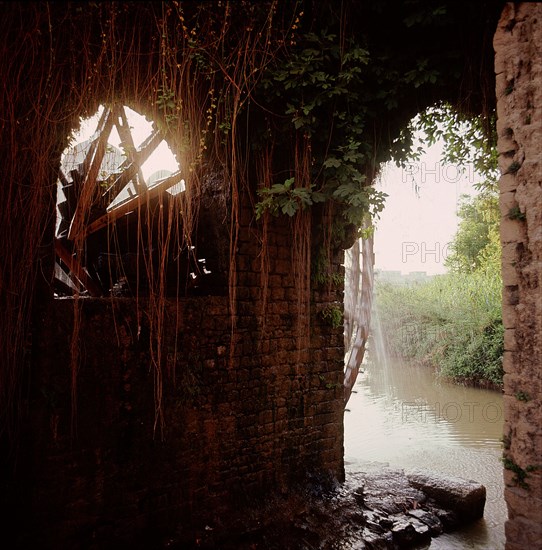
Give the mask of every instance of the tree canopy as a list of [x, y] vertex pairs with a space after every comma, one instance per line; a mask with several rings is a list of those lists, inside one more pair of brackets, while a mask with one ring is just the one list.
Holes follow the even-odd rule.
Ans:
[[458, 213], [460, 220], [457, 233], [449, 247], [445, 264], [453, 273], [468, 273], [482, 269], [496, 270], [500, 268], [500, 253], [499, 230], [500, 215], [497, 192], [487, 190], [473, 197], [462, 195]]

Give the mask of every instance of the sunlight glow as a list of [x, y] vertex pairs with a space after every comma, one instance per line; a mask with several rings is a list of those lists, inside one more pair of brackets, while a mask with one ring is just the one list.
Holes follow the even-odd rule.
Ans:
[[[162, 170], [166, 170], [173, 173], [180, 169], [179, 165], [167, 142], [163, 140], [142, 166], [142, 172], [145, 180], [153, 179], [152, 177], [155, 172]], [[143, 116], [128, 107], [124, 106], [130, 129], [132, 135], [134, 140], [134, 144], [137, 149], [153, 130], [152, 122], [150, 122]], [[101, 105], [95, 115], [87, 119], [82, 119], [79, 131], [74, 132], [72, 143], [77, 144], [82, 143], [89, 139], [93, 138], [99, 120], [104, 108]], [[121, 140], [115, 126], [113, 126], [108, 142], [108, 144], [121, 150]]]

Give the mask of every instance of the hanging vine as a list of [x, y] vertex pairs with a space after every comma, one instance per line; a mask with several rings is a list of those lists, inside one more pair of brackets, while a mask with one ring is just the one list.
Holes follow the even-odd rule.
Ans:
[[[266, 249], [271, 219], [283, 215], [292, 222], [294, 275], [298, 293], [298, 336], [306, 335], [312, 268], [332, 249], [342, 249], [369, 219], [381, 212], [385, 197], [371, 186], [380, 163], [392, 157], [404, 158], [411, 153], [411, 133], [403, 130], [414, 114], [442, 99], [465, 111], [489, 118], [491, 81], [484, 81], [482, 97], [462, 93], [481, 77], [472, 69], [489, 55], [456, 36], [459, 23], [474, 36], [491, 26], [486, 13], [473, 6], [471, 18], [451, 2], [437, 10], [417, 1], [389, 12], [387, 23], [396, 35], [390, 41], [380, 30], [382, 6], [344, 2], [242, 2], [173, 2], [5, 3], [0, 29], [11, 54], [0, 58], [0, 74], [4, 83], [0, 95], [2, 134], [0, 148], [4, 184], [0, 188], [0, 226], [2, 230], [0, 277], [2, 327], [0, 345], [4, 359], [0, 372], [1, 434], [15, 433], [25, 364], [32, 346], [32, 318], [52, 296], [56, 181], [62, 153], [73, 129], [102, 105], [124, 104], [154, 120], [174, 151], [184, 174], [185, 193], [161, 212], [153, 227], [143, 228], [144, 209], [138, 222], [138, 253], [144, 258], [137, 278], [146, 277], [151, 331], [150, 367], [155, 375], [156, 429], [163, 427], [162, 413], [164, 302], [167, 293], [164, 267], [172, 248], [190, 251], [209, 174], [220, 174], [221, 193], [228, 198], [229, 275], [228, 287], [233, 345], [236, 339], [237, 259], [243, 200], [252, 205], [261, 243], [262, 316], [267, 299], [269, 260]], [[80, 300], [74, 299], [72, 382], [74, 412], [76, 403]], [[91, 192], [80, 198], [81, 226], [90, 222], [97, 195]], [[75, 256], [85, 256], [84, 232], [73, 243]], [[155, 258], [144, 244], [153, 239]], [[465, 52], [472, 57], [465, 73]], [[117, 246], [114, 231], [109, 246]]]

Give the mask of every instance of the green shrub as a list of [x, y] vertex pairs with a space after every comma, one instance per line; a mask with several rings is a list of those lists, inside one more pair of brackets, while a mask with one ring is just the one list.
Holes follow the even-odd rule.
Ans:
[[409, 360], [414, 360], [435, 366], [443, 376], [449, 377], [459, 382], [497, 386], [502, 384], [503, 329], [501, 311], [501, 288], [500, 275], [491, 269], [467, 274], [458, 273], [435, 276], [427, 283], [411, 285], [392, 285], [388, 283], [377, 283], [375, 297], [375, 317], [379, 320], [386, 347], [390, 354]]

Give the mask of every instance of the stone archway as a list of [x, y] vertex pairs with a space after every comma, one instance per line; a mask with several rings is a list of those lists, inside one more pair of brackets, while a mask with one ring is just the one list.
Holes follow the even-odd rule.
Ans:
[[[228, 301], [221, 296], [208, 298], [209, 331], [219, 335], [191, 355], [188, 337], [180, 355], [170, 352], [173, 363], [179, 356], [193, 367], [208, 366], [206, 385], [225, 390], [203, 401], [209, 417], [187, 413], [186, 425], [179, 427], [178, 449], [170, 449], [178, 465], [184, 437], [194, 433], [199, 447], [183, 459], [188, 465], [209, 457], [200, 470], [177, 470], [189, 497], [224, 505], [224, 496], [242, 488], [236, 476], [249, 480], [254, 490], [267, 491], [270, 476], [275, 475], [282, 487], [308, 469], [342, 473], [342, 335], [325, 324], [318, 313], [341, 299], [339, 291], [321, 292], [312, 304], [322, 308], [313, 312], [314, 346], [304, 351], [302, 363], [289, 335], [295, 328], [297, 294], [292, 279], [290, 227], [279, 222], [269, 228], [274, 252], [259, 261], [259, 244], [250, 227], [253, 204], [247, 199], [236, 212], [244, 225], [237, 264], [242, 287], [236, 296], [240, 305], [242, 337], [237, 342], [243, 361], [240, 370], [227, 369]], [[144, 10], [131, 9], [137, 4], [150, 8], [150, 3], [119, 3], [122, 12], [101, 13], [101, 3], [89, 3], [89, 12], [74, 6], [71, 13], [53, 3], [28, 3], [6, 4], [2, 23], [8, 51], [0, 71], [5, 81], [1, 121], [5, 130], [0, 148], [4, 182], [1, 188], [3, 211], [12, 215], [2, 222], [2, 241], [12, 272], [0, 271], [3, 324], [0, 341], [3, 354], [3, 382], [16, 376], [28, 354], [30, 317], [30, 296], [53, 250], [40, 237], [51, 230], [51, 220], [42, 212], [53, 211], [51, 186], [56, 179], [51, 159], [60, 158], [68, 119], [60, 114], [80, 77], [107, 96], [102, 87], [122, 80], [131, 95], [159, 67], [157, 46], [166, 33], [155, 37]], [[541, 85], [542, 7], [536, 3], [510, 4], [506, 6], [495, 36], [497, 86], [501, 164], [503, 266], [504, 290], [506, 427], [505, 454], [506, 498], [510, 515], [507, 532], [509, 550], [540, 548], [542, 503], [541, 362], [542, 307], [540, 296], [542, 271], [541, 136], [542, 104]], [[40, 432], [38, 423], [24, 433], [28, 458], [38, 461], [44, 456], [51, 461], [60, 457], [54, 398], [41, 387], [27, 407], [47, 426]], [[132, 406], [124, 394], [136, 387], [124, 377], [122, 369], [107, 369], [107, 375], [116, 377], [111, 384], [110, 410], [94, 399], [87, 426], [95, 428], [93, 412], [106, 413], [138, 430]], [[106, 471], [100, 446], [92, 453], [80, 453], [83, 474], [73, 476], [73, 483], [87, 499], [88, 465], [95, 466], [96, 513], [101, 522], [112, 510], [101, 510], [104, 482], [119, 478]], [[140, 72], [117, 72], [111, 82], [97, 76], [93, 55], [112, 64], [104, 69], [117, 69], [113, 61], [126, 54], [114, 33], [121, 27], [129, 32], [119, 38], [137, 37], [136, 43], [155, 48], [128, 59], [131, 69], [139, 67]], [[169, 491], [178, 499], [178, 512], [188, 499], [167, 475], [163, 490], [144, 496], [133, 486], [141, 514], [151, 513], [157, 505], [167, 509], [166, 520], [175, 510]], [[262, 314], [253, 305], [261, 297], [260, 274], [265, 263], [273, 263], [272, 298], [268, 304], [274, 322], [268, 322], [262, 335], [255, 327]], [[51, 507], [50, 495], [61, 496], [65, 470], [57, 459], [57, 469], [47, 469], [49, 486], [39, 486], [43, 509]], [[417, 110], [419, 95], [411, 94], [399, 110], [386, 111], [382, 137]], [[132, 368], [132, 358], [140, 349], [131, 347], [130, 333], [139, 335], [135, 317], [133, 333], [126, 321], [117, 363]], [[88, 37], [111, 24], [111, 37], [99, 33], [84, 73], [78, 44], [89, 47]], [[109, 326], [99, 312], [89, 311], [89, 323], [104, 333]], [[127, 432], [118, 460], [126, 461], [125, 449], [138, 441], [133, 432]], [[203, 212], [206, 221], [216, 217], [214, 186], [209, 208]], [[87, 381], [103, 399], [103, 378]], [[189, 313], [199, 319], [204, 308], [194, 299]], [[35, 487], [26, 486], [21, 500], [33, 501]], [[202, 396], [177, 395], [178, 406]], [[8, 395], [3, 384], [0, 392], [15, 402], [19, 395], [15, 390]], [[204, 245], [212, 251], [216, 240], [212, 234]], [[408, 42], [399, 36], [391, 53]], [[445, 90], [430, 89], [427, 101]], [[140, 65], [141, 59], [151, 59], [146, 72]], [[215, 483], [206, 483], [205, 474], [212, 472]], [[112, 497], [124, 493], [107, 485]], [[33, 160], [37, 150], [42, 161], [38, 168]], [[34, 321], [38, 327], [44, 322], [37, 311]], [[457, 41], [457, 26], [447, 39]], [[67, 450], [64, 459], [73, 467], [72, 457]], [[152, 395], [143, 405], [152, 411]], [[258, 408], [254, 404], [255, 389], [260, 397]], [[384, 36], [376, 24], [373, 34]], [[234, 469], [227, 460], [237, 457]], [[52, 27], [63, 31], [50, 36]], [[187, 327], [195, 325], [186, 314]], [[42, 87], [32, 88], [32, 82], [41, 82]], [[163, 4], [156, 2], [161, 18]], [[51, 332], [57, 328], [49, 317]], [[227, 389], [235, 399], [223, 396]], [[274, 333], [284, 335], [278, 343]], [[277, 461], [283, 469], [277, 475]], [[48, 530], [56, 526], [46, 521]], [[332, 266], [339, 272], [339, 261]]]

